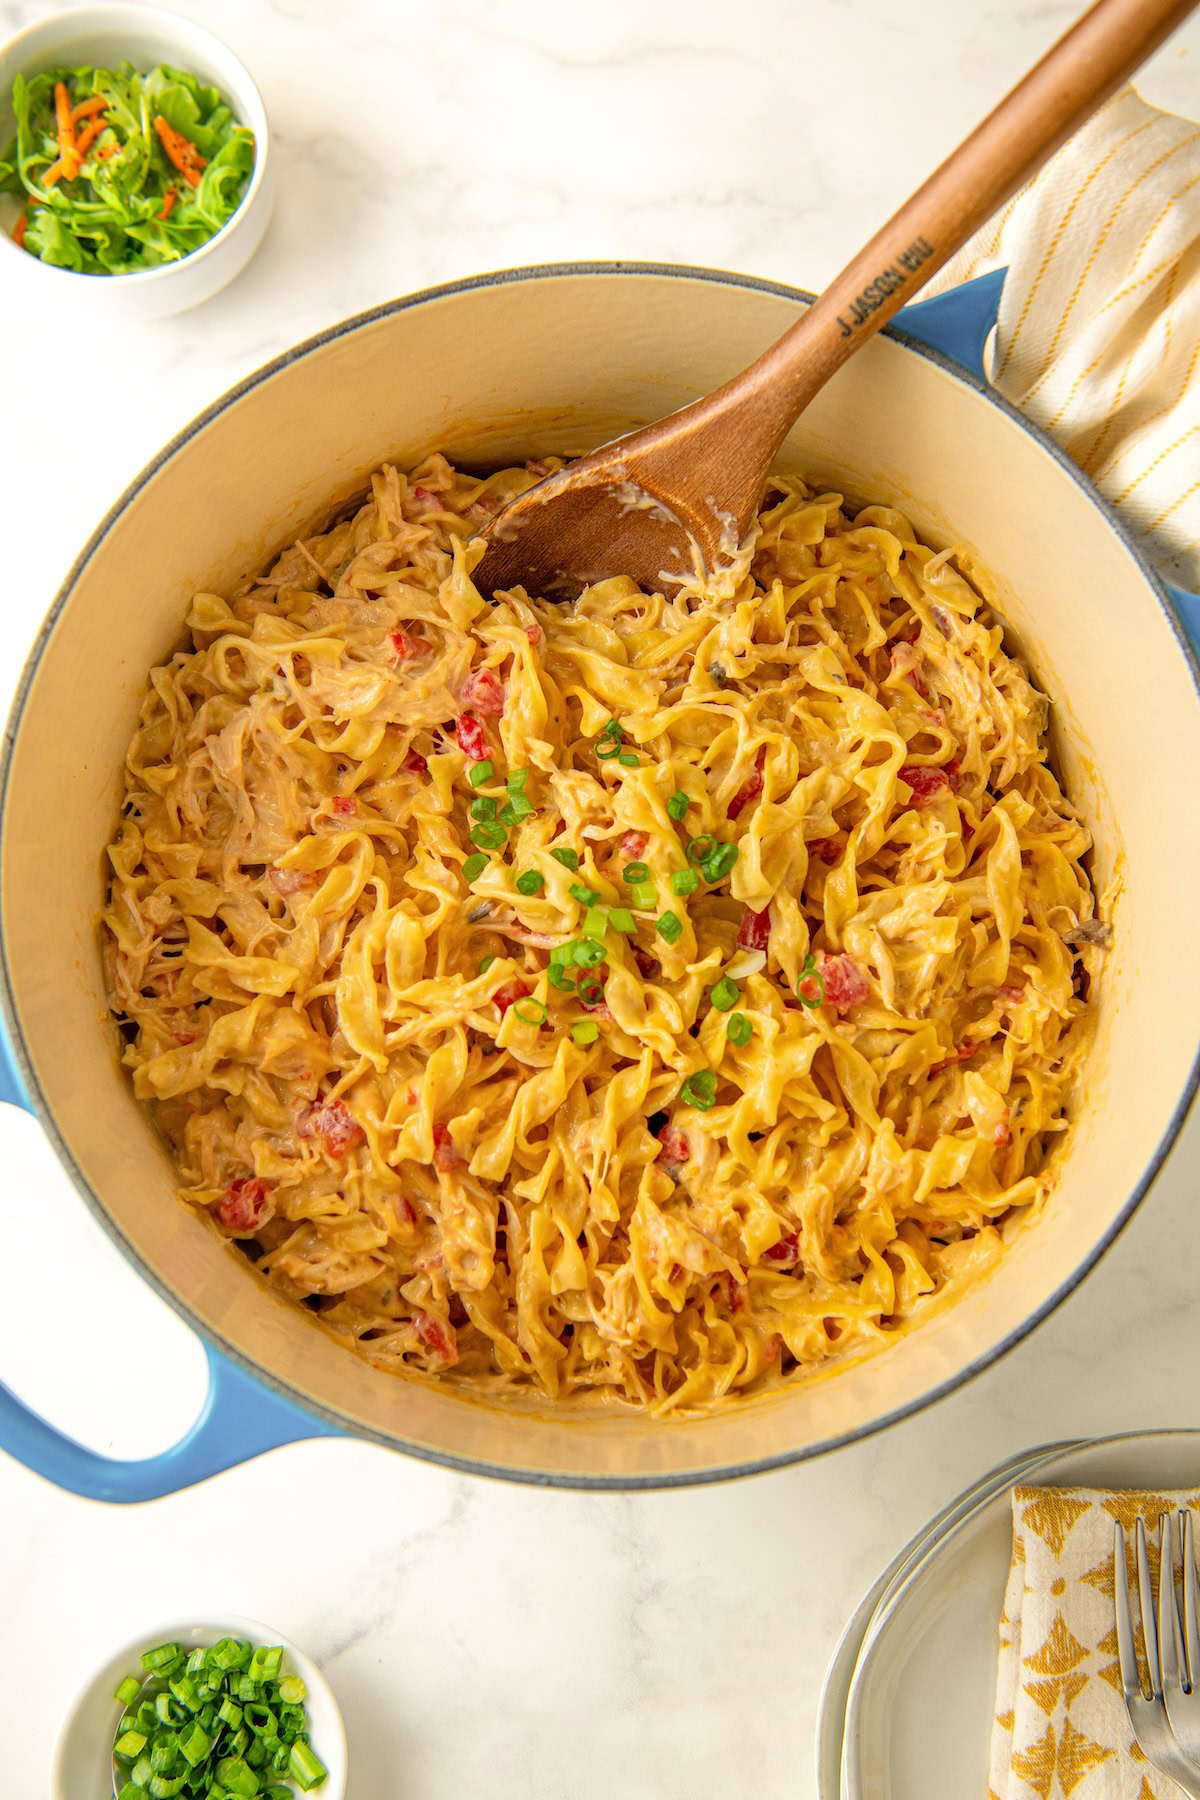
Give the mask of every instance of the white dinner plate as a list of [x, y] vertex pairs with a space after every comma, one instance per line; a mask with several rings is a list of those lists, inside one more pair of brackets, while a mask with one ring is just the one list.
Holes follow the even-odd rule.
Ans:
[[862, 1599], [844, 1629], [826, 1673], [818, 1713], [816, 1741], [817, 1800], [840, 1800], [842, 1752], [847, 1708], [856, 1663], [877, 1612], [918, 1563], [935, 1548], [936, 1541], [980, 1501], [1001, 1488], [1006, 1489], [1027, 1478], [1043, 1460], [1054, 1457], [1078, 1441], [1068, 1440], [1021, 1451], [978, 1479], [921, 1529], [885, 1568]]
[[[998, 1624], [1011, 1555], [1011, 1469], [1001, 1485], [984, 1485], [976, 1499], [888, 1589], [875, 1610], [856, 1661], [846, 1707], [841, 1776], [841, 1800], [927, 1800], [934, 1794], [953, 1800], [972, 1800], [985, 1791], [997, 1663]], [[1035, 1477], [1039, 1484], [1164, 1489], [1195, 1486], [1200, 1476], [1200, 1430], [1133, 1434], [1066, 1447], [1019, 1471], [1022, 1481]]]

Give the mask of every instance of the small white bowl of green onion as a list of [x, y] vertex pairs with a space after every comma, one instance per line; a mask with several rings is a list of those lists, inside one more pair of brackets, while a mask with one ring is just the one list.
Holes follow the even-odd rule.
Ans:
[[346, 1735], [337, 1701], [316, 1664], [288, 1640], [253, 1620], [230, 1618], [156, 1627], [113, 1653], [88, 1682], [64, 1723], [55, 1752], [51, 1780], [51, 1800], [95, 1800], [110, 1793], [122, 1800], [157, 1800], [170, 1795], [185, 1800], [292, 1800], [307, 1793], [319, 1800], [344, 1800], [347, 1776]]
[[267, 117], [259, 91], [239, 58], [202, 26], [155, 7], [93, 4], [61, 11], [35, 22], [0, 47], [0, 283], [20, 290], [29, 308], [75, 303], [94, 317], [121, 317], [135, 322], [177, 313], [211, 296], [240, 272], [262, 241], [273, 205], [274, 173]]

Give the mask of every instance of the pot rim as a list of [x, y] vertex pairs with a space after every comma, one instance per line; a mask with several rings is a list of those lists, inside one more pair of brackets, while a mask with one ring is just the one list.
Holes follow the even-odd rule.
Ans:
[[[1099, 1263], [1144, 1199], [1182, 1129], [1200, 1084], [1200, 1043], [1195, 1051], [1185, 1084], [1146, 1169], [1107, 1230], [1092, 1244], [1066, 1280], [1002, 1339], [934, 1387], [869, 1422], [810, 1445], [743, 1462], [695, 1470], [626, 1475], [566, 1473], [487, 1462], [430, 1447], [356, 1420], [314, 1399], [251, 1358], [198, 1316], [187, 1298], [171, 1287], [124, 1233], [82, 1171], [42, 1091], [26, 1049], [16, 1009], [7, 947], [0, 919], [0, 1017], [33, 1111], [75, 1186], [102, 1228], [158, 1295], [207, 1343], [271, 1392], [337, 1430], [455, 1472], [542, 1487], [589, 1491], [626, 1492], [686, 1488], [761, 1474], [807, 1462], [875, 1435], [945, 1398], [990, 1368], [1045, 1321]], [[531, 280], [627, 276], [695, 280], [756, 291], [808, 304], [816, 298], [810, 291], [766, 278], [703, 266], [642, 261], [579, 261], [516, 266], [437, 284], [363, 310], [304, 339], [234, 384], [174, 435], [126, 487], [95, 528], [59, 586], [25, 663], [4, 729], [0, 761], [0, 843], [2, 847], [14, 748], [30, 692], [50, 636], [95, 553], [127, 507], [162, 469], [214, 420], [258, 387], [315, 351], [394, 315], [454, 295]], [[1033, 438], [1070, 477], [1103, 518], [1137, 566], [1168, 621], [1200, 699], [1200, 661], [1164, 583], [1110, 503], [1052, 438], [971, 370], [891, 324], [881, 333], [932, 363], [990, 403]]]

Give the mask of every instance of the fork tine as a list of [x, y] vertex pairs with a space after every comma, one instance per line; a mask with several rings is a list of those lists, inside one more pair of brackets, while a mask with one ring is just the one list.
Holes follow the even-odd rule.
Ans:
[[1149, 1564], [1146, 1533], [1143, 1520], [1138, 1518], [1136, 1528], [1136, 1559], [1139, 1588], [1139, 1598], [1151, 1695], [1156, 1698], [1162, 1695], [1162, 1677], [1155, 1619], [1154, 1596]]
[[1159, 1519], [1160, 1553], [1160, 1569], [1158, 1626], [1162, 1681], [1164, 1688], [1172, 1691], [1181, 1687], [1183, 1672], [1182, 1664], [1183, 1650], [1174, 1585], [1174, 1546], [1170, 1515], [1163, 1511]]
[[1181, 1514], [1181, 1554], [1183, 1578], [1185, 1645], [1189, 1685], [1194, 1689], [1200, 1681], [1200, 1603], [1193, 1537], [1193, 1519], [1190, 1510], [1184, 1509]]
[[1121, 1525], [1117, 1522], [1114, 1527], [1114, 1591], [1119, 1662], [1123, 1694], [1127, 1699], [1141, 1694], [1142, 1690], [1129, 1597], [1125, 1533]]

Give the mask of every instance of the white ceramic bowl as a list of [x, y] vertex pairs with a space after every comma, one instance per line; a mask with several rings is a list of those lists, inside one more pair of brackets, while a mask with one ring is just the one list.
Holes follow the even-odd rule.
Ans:
[[256, 1621], [233, 1615], [187, 1623], [167, 1622], [142, 1633], [114, 1651], [87, 1681], [64, 1721], [53, 1754], [49, 1800], [94, 1800], [108, 1794], [112, 1744], [122, 1708], [113, 1695], [122, 1678], [140, 1671], [140, 1655], [161, 1644], [175, 1642], [189, 1648], [211, 1645], [227, 1635], [261, 1646], [281, 1646], [285, 1653], [284, 1669], [303, 1678], [308, 1690], [307, 1705], [313, 1749], [328, 1768], [328, 1779], [312, 1793], [320, 1800], [345, 1800], [348, 1758], [344, 1727], [337, 1700], [318, 1666], [283, 1635]]
[[238, 121], [253, 130], [256, 148], [255, 163], [240, 206], [219, 233], [179, 262], [125, 275], [86, 275], [48, 265], [13, 243], [10, 235], [21, 208], [13, 195], [0, 198], [0, 282], [3, 290], [16, 291], [21, 312], [74, 306], [91, 316], [138, 322], [170, 316], [211, 297], [239, 274], [258, 248], [269, 222], [274, 200], [274, 170], [268, 121], [262, 98], [246, 67], [222, 42], [196, 23], [158, 8], [109, 4], [78, 7], [53, 14], [16, 33], [0, 50], [0, 146], [8, 145], [14, 129], [11, 96], [14, 77], [60, 64], [90, 63], [104, 68], [124, 58], [143, 71], [163, 61], [193, 73], [222, 92]]

